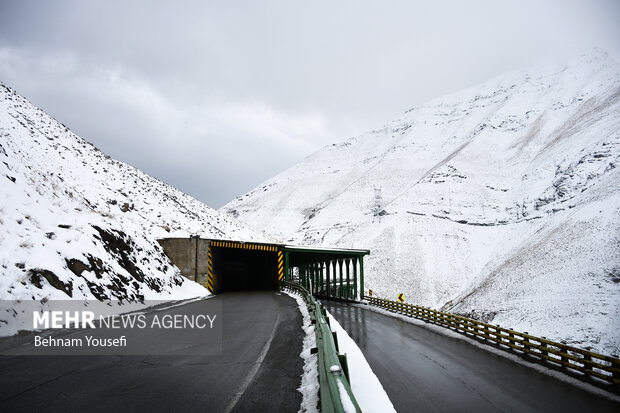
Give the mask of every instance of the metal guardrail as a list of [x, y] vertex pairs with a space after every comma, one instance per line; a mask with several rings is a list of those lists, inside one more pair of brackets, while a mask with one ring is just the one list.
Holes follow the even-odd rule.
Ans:
[[[410, 304], [373, 297], [365, 297], [370, 304], [449, 328], [457, 332], [476, 337], [487, 343], [516, 351], [550, 363], [580, 372], [576, 377], [583, 379], [587, 377], [594, 377], [614, 387], [616, 393], [620, 388], [620, 359], [596, 353], [549, 340], [471, 319]], [[599, 384], [596, 380], [591, 382]]]
[[301, 285], [281, 281], [281, 287], [299, 293], [304, 299], [308, 306], [311, 319], [315, 327], [315, 331], [318, 354], [318, 363], [321, 412], [326, 413], [351, 411], [353, 409], [357, 412], [362, 412], [352, 392], [349, 382], [348, 366], [346, 356], [339, 354], [336, 333], [332, 332], [326, 312], [323, 306], [315, 300], [313, 296]]

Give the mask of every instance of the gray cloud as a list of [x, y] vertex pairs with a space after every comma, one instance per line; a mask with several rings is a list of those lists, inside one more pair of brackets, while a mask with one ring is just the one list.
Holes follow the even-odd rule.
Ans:
[[217, 208], [324, 145], [372, 129], [431, 98], [471, 86], [503, 72], [551, 58], [570, 55], [595, 46], [608, 50], [617, 60], [620, 56], [620, 3], [613, 1], [540, 1], [334, 2], [244, 1], [240, 2], [164, 1], [0, 1], [0, 80], [11, 86], [110, 155], [138, 167]]

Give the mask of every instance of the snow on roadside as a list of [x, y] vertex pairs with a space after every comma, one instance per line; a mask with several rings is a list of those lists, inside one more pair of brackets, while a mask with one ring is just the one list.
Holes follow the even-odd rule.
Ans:
[[367, 412], [395, 412], [393, 405], [379, 380], [372, 370], [362, 352], [353, 340], [330, 313], [327, 311], [332, 331], [337, 333], [340, 354], [346, 354], [348, 363], [349, 370], [350, 384], [354, 395], [362, 411]]
[[302, 328], [305, 334], [302, 349], [300, 355], [304, 362], [303, 373], [301, 377], [301, 383], [298, 390], [302, 395], [302, 401], [299, 412], [318, 412], [319, 396], [318, 357], [316, 354], [311, 354], [311, 349], [316, 347], [316, 340], [315, 331], [305, 302], [302, 297], [298, 295], [285, 290], [281, 291], [295, 299], [301, 312], [303, 321]]
[[[367, 412], [396, 412], [382, 385], [370, 367], [360, 349], [346, 332], [329, 312], [327, 312], [332, 331], [337, 333], [340, 353], [347, 355], [352, 391], [362, 411]], [[282, 291], [296, 300], [303, 318], [303, 329], [306, 335], [303, 342], [303, 348], [300, 355], [304, 360], [304, 372], [302, 376], [301, 384], [298, 389], [302, 394], [302, 404], [299, 412], [314, 412], [318, 411], [319, 394], [318, 357], [310, 353], [311, 348], [317, 347], [315, 333], [306, 304], [301, 296], [287, 291]]]

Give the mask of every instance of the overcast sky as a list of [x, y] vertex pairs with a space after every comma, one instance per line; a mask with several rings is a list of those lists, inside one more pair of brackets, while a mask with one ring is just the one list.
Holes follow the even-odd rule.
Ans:
[[595, 46], [604, 49], [620, 62], [620, 1], [571, 0], [463, 1], [168, 1], [58, 1], [0, 0], [0, 79], [112, 157], [131, 164], [217, 208], [287, 168], [319, 148], [378, 127], [425, 101], [475, 85], [504, 72], [530, 66], [550, 58], [574, 55]]

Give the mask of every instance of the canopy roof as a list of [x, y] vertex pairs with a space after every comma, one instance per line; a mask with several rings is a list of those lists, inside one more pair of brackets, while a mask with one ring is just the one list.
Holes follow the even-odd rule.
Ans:
[[304, 247], [288, 245], [284, 245], [284, 250], [289, 254], [289, 267], [298, 267], [306, 264], [331, 261], [342, 259], [359, 258], [370, 254], [370, 250], [358, 249], [329, 248], [315, 247]]
[[249, 242], [234, 240], [213, 239], [217, 244], [221, 244], [246, 248], [253, 246], [270, 247], [269, 250], [276, 250], [285, 252], [287, 254], [289, 267], [298, 267], [304, 265], [315, 263], [333, 261], [343, 259], [359, 258], [370, 254], [370, 250], [364, 249], [333, 248], [325, 247], [313, 247], [290, 245], [274, 243], [254, 242]]

